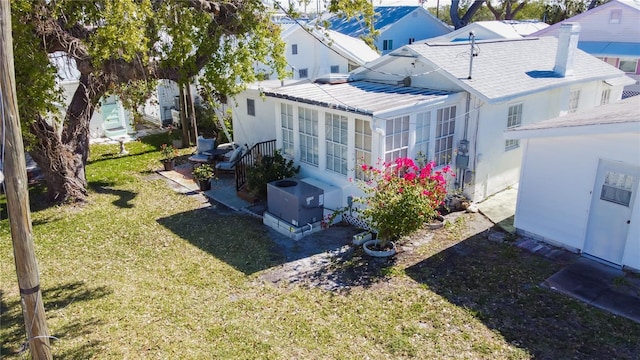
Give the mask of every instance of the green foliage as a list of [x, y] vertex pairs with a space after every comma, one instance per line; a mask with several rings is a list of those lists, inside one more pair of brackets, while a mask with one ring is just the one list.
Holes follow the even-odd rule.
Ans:
[[214, 171], [212, 167], [210, 165], [206, 164], [202, 164], [192, 169], [192, 174], [194, 178], [200, 181], [205, 181], [214, 177]]
[[[219, 120], [218, 115], [212, 106], [205, 103], [195, 106], [195, 111], [198, 129], [198, 134], [208, 138], [216, 138], [219, 144], [228, 142], [230, 141], [219, 124]], [[231, 126], [232, 120], [230, 116], [226, 116], [223, 120], [230, 134], [232, 135], [232, 128]]]
[[172, 160], [178, 155], [178, 153], [177, 149], [172, 146], [174, 145], [162, 144], [161, 147], [161, 161], [165, 161]]
[[256, 165], [247, 171], [247, 184], [253, 195], [265, 199], [267, 195], [267, 184], [270, 182], [295, 176], [299, 172], [300, 168], [299, 166], [295, 167], [292, 160], [288, 160], [282, 156], [281, 150], [276, 150], [273, 155], [274, 156], [268, 155], [263, 156], [258, 160]]

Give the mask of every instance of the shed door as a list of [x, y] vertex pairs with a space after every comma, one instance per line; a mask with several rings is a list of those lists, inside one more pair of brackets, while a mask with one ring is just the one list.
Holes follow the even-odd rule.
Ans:
[[586, 237], [583, 252], [614, 264], [621, 265], [628, 232], [631, 225], [631, 216], [640, 176], [640, 167], [627, 165], [614, 162], [601, 160], [599, 164], [592, 199]]

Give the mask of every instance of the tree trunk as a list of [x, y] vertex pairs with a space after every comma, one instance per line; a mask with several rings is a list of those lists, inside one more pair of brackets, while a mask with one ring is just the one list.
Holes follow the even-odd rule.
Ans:
[[469, 8], [461, 18], [458, 13], [460, 0], [452, 0], [450, 11], [450, 17], [455, 29], [459, 29], [467, 25], [475, 14], [480, 8], [485, 1], [483, 0], [475, 0]]
[[86, 75], [82, 75], [67, 112], [61, 135], [58, 135], [57, 129], [40, 116], [32, 126], [33, 132], [36, 136], [35, 150], [30, 153], [41, 169], [47, 185], [47, 194], [48, 200], [55, 203], [70, 202], [84, 202], [87, 198], [87, 185], [85, 167], [89, 154], [89, 124], [96, 105], [100, 97], [95, 90], [97, 80], [93, 79]]

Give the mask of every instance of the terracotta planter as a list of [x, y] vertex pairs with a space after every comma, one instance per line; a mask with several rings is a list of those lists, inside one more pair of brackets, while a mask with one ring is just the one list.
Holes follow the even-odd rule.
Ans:
[[173, 160], [162, 160], [162, 161], [164, 168], [165, 171], [169, 171], [174, 170], [175, 166], [175, 160], [171, 159]]
[[387, 247], [383, 248], [379, 248], [380, 240], [367, 240], [363, 245], [363, 250], [369, 255], [375, 257], [388, 257], [393, 256], [396, 252], [396, 248], [394, 242], [388, 242]]

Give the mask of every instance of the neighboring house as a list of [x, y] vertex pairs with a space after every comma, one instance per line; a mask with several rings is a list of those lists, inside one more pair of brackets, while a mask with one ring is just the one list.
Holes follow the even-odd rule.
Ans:
[[[285, 55], [293, 79], [302, 79], [313, 78], [332, 73], [346, 73], [362, 65], [379, 57], [378, 53], [367, 45], [363, 40], [345, 35], [335, 31], [318, 29], [311, 25], [306, 25], [300, 22], [281, 24], [283, 30], [281, 37], [286, 45]], [[256, 72], [263, 73], [267, 80], [271, 75], [272, 70], [264, 65], [260, 64], [256, 68]]]
[[[405, 45], [410, 44], [418, 40], [439, 36], [450, 32], [452, 28], [434, 16], [427, 10], [419, 6], [378, 6], [374, 8], [375, 12], [374, 28], [379, 32], [374, 44], [382, 54], [386, 54]], [[359, 38], [368, 34], [369, 30], [364, 25], [361, 19], [357, 18], [346, 20], [335, 15], [329, 15], [329, 17], [323, 17], [320, 21], [327, 21], [330, 29], [352, 37]]]
[[534, 33], [529, 36], [557, 36], [561, 24], [566, 22], [577, 23], [581, 26], [578, 48], [622, 70], [635, 80], [635, 84], [631, 84], [626, 87], [623, 98], [640, 94], [640, 0], [613, 0], [609, 2], [566, 20]]
[[[133, 122], [133, 116], [129, 110], [124, 108], [117, 96], [112, 95], [101, 98], [99, 103], [94, 112], [89, 125], [91, 138], [110, 137], [117, 137], [135, 133]], [[144, 120], [155, 123], [159, 126], [171, 123], [171, 109], [177, 108], [176, 99], [180, 93], [176, 82], [168, 80], [159, 80], [156, 90], [140, 109]], [[75, 63], [62, 55], [57, 54], [51, 57], [51, 61], [58, 69], [59, 84], [63, 90], [63, 102], [57, 106], [64, 115], [78, 86], [80, 74], [75, 67]]]
[[550, 25], [540, 21], [527, 21], [505, 20], [499, 21], [480, 21], [471, 23], [464, 27], [434, 38], [428, 39], [431, 42], [446, 42], [469, 41], [471, 32], [473, 32], [476, 40], [505, 39], [518, 39], [546, 28]]
[[520, 141], [524, 149], [515, 220], [515, 226], [519, 233], [606, 261], [616, 265], [640, 269], [640, 199], [638, 195], [640, 174], [640, 97], [632, 97], [621, 101], [568, 115], [564, 117], [505, 131], [506, 141]]
[[[450, 164], [456, 168], [455, 186], [461, 190], [473, 201], [479, 201], [518, 182], [522, 152], [518, 140], [504, 140], [502, 134], [505, 129], [533, 123], [619, 99], [624, 85], [630, 80], [619, 70], [575, 48], [577, 35], [569, 25], [560, 41], [553, 37], [478, 42], [473, 50], [477, 56], [470, 57], [470, 44], [421, 42], [402, 47], [354, 71], [349, 79], [322, 79], [294, 83], [279, 87], [264, 87], [239, 94], [233, 114], [234, 130], [253, 134], [248, 144], [275, 138], [286, 156], [301, 166], [300, 176], [318, 179], [343, 189], [341, 207], [346, 205], [350, 194], [357, 192], [357, 186], [348, 179], [363, 178], [357, 167], [363, 160], [370, 165], [380, 159], [391, 161], [399, 157], [416, 158], [421, 153], [440, 167]], [[240, 144], [246, 141], [235, 138]]]

